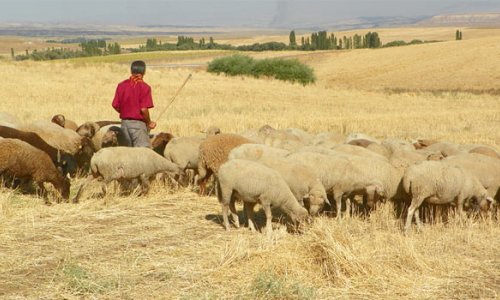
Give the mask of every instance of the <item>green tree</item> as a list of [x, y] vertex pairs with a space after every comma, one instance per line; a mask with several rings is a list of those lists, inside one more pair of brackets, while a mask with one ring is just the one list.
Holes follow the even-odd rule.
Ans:
[[296, 39], [295, 31], [293, 29], [290, 33], [289, 38], [289, 45], [290, 47], [294, 47], [297, 46]]

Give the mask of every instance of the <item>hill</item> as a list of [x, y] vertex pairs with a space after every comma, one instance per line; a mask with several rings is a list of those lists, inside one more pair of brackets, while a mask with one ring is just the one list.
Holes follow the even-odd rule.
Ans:
[[471, 13], [467, 14], [454, 14], [438, 15], [415, 23], [420, 26], [456, 26], [479, 27], [500, 27], [500, 13], [486, 13], [478, 14]]

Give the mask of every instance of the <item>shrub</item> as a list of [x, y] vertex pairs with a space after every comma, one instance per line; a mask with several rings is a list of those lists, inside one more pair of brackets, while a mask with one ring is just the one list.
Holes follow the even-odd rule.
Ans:
[[315, 82], [314, 72], [312, 68], [299, 62], [298, 60], [294, 59], [270, 58], [271, 59], [255, 60], [251, 57], [240, 55], [234, 55], [232, 56], [218, 58], [212, 61], [208, 67], [208, 72], [217, 73], [217, 74], [224, 73], [231, 76], [242, 75], [249, 75], [258, 78], [263, 76], [268, 77], [272, 77], [281, 80], [293, 82], [298, 82], [304, 85]]

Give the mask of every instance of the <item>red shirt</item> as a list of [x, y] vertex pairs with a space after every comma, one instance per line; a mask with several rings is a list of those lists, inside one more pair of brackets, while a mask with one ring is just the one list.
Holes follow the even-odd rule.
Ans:
[[145, 121], [140, 111], [142, 108], [150, 108], [154, 107], [152, 99], [151, 88], [149, 85], [142, 81], [136, 83], [130, 79], [127, 79], [118, 84], [113, 102], [112, 103], [113, 108], [120, 113], [120, 119], [131, 119]]

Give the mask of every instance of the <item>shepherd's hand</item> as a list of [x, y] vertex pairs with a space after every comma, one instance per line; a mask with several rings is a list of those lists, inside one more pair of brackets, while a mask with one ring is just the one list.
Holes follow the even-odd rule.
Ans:
[[154, 129], [156, 126], [157, 125], [156, 122], [151, 121], [151, 122], [148, 123], [147, 127], [150, 129]]

